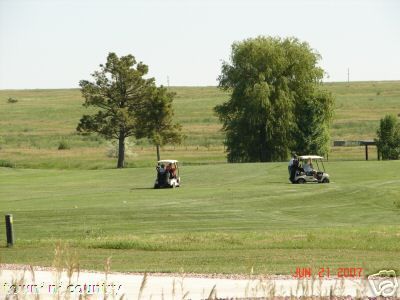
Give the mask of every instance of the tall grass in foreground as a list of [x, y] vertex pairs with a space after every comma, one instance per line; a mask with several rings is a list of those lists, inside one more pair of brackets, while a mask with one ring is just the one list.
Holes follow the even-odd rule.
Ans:
[[[80, 273], [79, 260], [75, 252], [70, 249], [68, 245], [60, 242], [55, 244], [52, 272], [53, 270], [54, 290], [47, 294], [31, 292], [27, 292], [29, 285], [37, 285], [34, 266], [27, 266], [21, 275], [13, 278], [9, 290], [5, 294], [4, 299], [32, 299], [39, 300], [43, 298], [62, 299], [98, 299], [134, 299], [133, 295], [117, 294], [113, 289], [111, 294], [104, 289], [97, 294], [89, 292], [85, 289], [82, 293], [77, 294], [73, 294], [67, 289], [64, 291], [56, 287], [61, 285], [61, 280], [65, 274], [68, 280], [68, 286], [73, 285], [78, 282]], [[248, 282], [243, 294], [228, 298], [222, 298], [218, 296], [218, 290], [216, 284], [208, 291], [203, 290], [203, 299], [211, 300], [224, 299], [315, 299], [392, 299], [400, 299], [397, 295], [393, 297], [374, 297], [372, 298], [367, 296], [368, 286], [368, 281], [363, 279], [356, 291], [356, 296], [351, 297], [345, 294], [345, 283], [344, 278], [337, 280], [333, 286], [327, 291], [322, 288], [324, 278], [313, 277], [297, 281], [295, 289], [290, 290], [290, 297], [277, 296], [279, 292], [273, 279], [267, 279], [254, 275], [253, 268], [247, 278]], [[171, 299], [175, 300], [180, 299], [192, 299], [189, 291], [186, 291], [184, 284], [185, 275], [182, 269], [180, 282], [173, 280], [170, 294], [162, 292], [161, 299]], [[144, 273], [140, 286], [136, 292], [138, 300], [145, 299], [154, 299], [152, 294], [146, 296], [144, 292], [147, 291], [147, 286], [149, 275]], [[105, 262], [104, 269], [104, 283], [107, 284], [111, 268], [111, 257], [108, 257]], [[31, 280], [27, 279], [30, 275]]]

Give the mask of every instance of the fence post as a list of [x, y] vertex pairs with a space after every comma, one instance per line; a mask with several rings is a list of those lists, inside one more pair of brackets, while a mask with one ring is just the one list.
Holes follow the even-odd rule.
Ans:
[[5, 215], [6, 228], [7, 246], [8, 247], [12, 247], [14, 243], [13, 227], [13, 216], [10, 214], [6, 214], [8, 215]]

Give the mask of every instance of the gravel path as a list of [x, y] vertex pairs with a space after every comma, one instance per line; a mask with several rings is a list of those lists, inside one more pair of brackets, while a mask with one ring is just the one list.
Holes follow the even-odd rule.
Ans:
[[106, 295], [110, 299], [166, 299], [206, 299], [210, 298], [227, 299], [252, 299], [257, 298], [262, 299], [273, 296], [285, 297], [294, 296], [328, 296], [333, 293], [338, 296], [349, 296], [353, 297], [365, 295], [371, 297], [376, 296], [366, 279], [350, 279], [326, 278], [315, 280], [298, 280], [288, 276], [277, 275], [259, 276], [226, 275], [222, 274], [176, 274], [154, 273], [145, 275], [138, 273], [119, 273], [113, 272], [106, 274], [99, 272], [81, 270], [68, 276], [66, 271], [60, 272], [53, 268], [43, 267], [34, 267], [10, 264], [0, 264], [0, 300], [15, 293], [28, 299], [39, 295], [41, 299], [53, 299], [60, 295], [62, 299], [78, 299], [81, 295], [86, 296], [90, 299], [104, 299]]

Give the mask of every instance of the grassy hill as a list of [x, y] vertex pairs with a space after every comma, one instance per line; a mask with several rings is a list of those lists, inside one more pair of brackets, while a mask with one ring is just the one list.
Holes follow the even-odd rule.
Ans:
[[[93, 169], [106, 168], [114, 168], [116, 159], [112, 157], [113, 145], [96, 135], [85, 137], [77, 135], [75, 130], [79, 119], [86, 110], [82, 105], [83, 100], [78, 89], [68, 90], [0, 90], [0, 165], [27, 168]], [[181, 146], [166, 146], [161, 153], [164, 158], [173, 157], [183, 161], [187, 164], [196, 164], [225, 162], [223, 142], [223, 134], [220, 130], [221, 126], [213, 111], [213, 107], [228, 99], [228, 95], [215, 87], [173, 87], [176, 93], [175, 108], [177, 120], [183, 125], [183, 130], [187, 138]], [[373, 82], [333, 83], [326, 84], [327, 88], [332, 91], [336, 98], [335, 118], [331, 131], [332, 139], [357, 140], [374, 138], [379, 119], [387, 113], [400, 113], [400, 81], [396, 82]], [[131, 155], [126, 159], [129, 167], [153, 166], [155, 158], [155, 149], [145, 140], [131, 141]], [[363, 159], [363, 147], [354, 148], [332, 148], [329, 159]], [[57, 150], [61, 142], [70, 149]], [[17, 99], [18, 103], [7, 103], [10, 97]], [[376, 158], [375, 154], [371, 153], [370, 158]]]
[[296, 267], [330, 267], [332, 271], [340, 267], [364, 268], [364, 274], [387, 268], [398, 268], [400, 196], [398, 169], [400, 162], [328, 162], [327, 167], [332, 179], [330, 184], [293, 185], [288, 183], [286, 163], [187, 166], [182, 168], [182, 187], [177, 189], [153, 190], [154, 168], [135, 168], [120, 170], [32, 170], [0, 168], [0, 212], [13, 212], [16, 241], [14, 249], [0, 248], [1, 262], [52, 265], [55, 246], [60, 242], [66, 249], [63, 255], [79, 260], [82, 268], [102, 270], [106, 258], [112, 255], [112, 269], [122, 271], [180, 272], [235, 273], [248, 274], [253, 266], [256, 273], [293, 273]]
[[[16, 241], [13, 250], [0, 245], [0, 262], [51, 265], [56, 247], [59, 261], [78, 261], [83, 268], [101, 270], [107, 257], [112, 256], [112, 269], [122, 271], [140, 271], [220, 273], [249, 273], [253, 266], [255, 273], [293, 273], [296, 267], [331, 268], [331, 275], [340, 267], [364, 269], [364, 274], [370, 274], [382, 269], [398, 269], [400, 196], [399, 161], [363, 161], [363, 147], [333, 147], [326, 166], [333, 182], [328, 184], [289, 185], [286, 163], [224, 164], [223, 134], [219, 130], [221, 126], [213, 112], [213, 107], [227, 99], [228, 95], [214, 87], [176, 87], [177, 96], [175, 102], [176, 115], [187, 137], [183, 145], [164, 147], [161, 156], [183, 160], [181, 188], [173, 190], [153, 190], [155, 150], [147, 141], [134, 141], [128, 161], [129, 169], [115, 170], [114, 145], [96, 136], [78, 136], [75, 131], [79, 118], [85, 112], [79, 90], [0, 90], [0, 212], [13, 213]], [[335, 119], [331, 129], [332, 139], [356, 140], [373, 138], [380, 118], [388, 113], [400, 112], [400, 82], [331, 83], [326, 85], [336, 96]], [[18, 99], [17, 103], [8, 103], [8, 97]], [[4, 236], [4, 226], [0, 226], [0, 234]], [[58, 150], [61, 143], [66, 150]]]

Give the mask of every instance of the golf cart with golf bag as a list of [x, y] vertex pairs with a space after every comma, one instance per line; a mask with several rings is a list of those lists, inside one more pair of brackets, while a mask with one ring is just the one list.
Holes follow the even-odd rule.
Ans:
[[[328, 173], [326, 173], [323, 161], [323, 157], [315, 155], [304, 155], [297, 158], [299, 163], [294, 173], [294, 176], [291, 176], [292, 183], [302, 184], [307, 183], [330, 183], [330, 178]], [[314, 168], [313, 162], [317, 163], [316, 164], [316, 168]]]
[[179, 165], [178, 161], [176, 160], [161, 160], [157, 162], [156, 170], [157, 172], [157, 176], [155, 181], [154, 186], [155, 189], [162, 188], [173, 188], [178, 187], [180, 186]]

